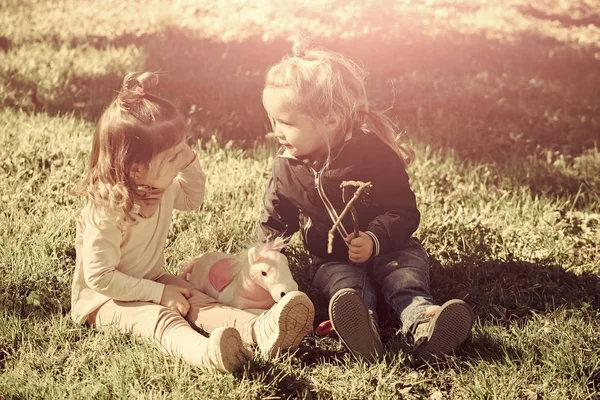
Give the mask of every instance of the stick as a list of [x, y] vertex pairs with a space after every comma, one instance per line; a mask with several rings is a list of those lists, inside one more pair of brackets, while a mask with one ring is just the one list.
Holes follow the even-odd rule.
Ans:
[[352, 204], [357, 200], [358, 200], [364, 191], [372, 186], [371, 182], [349, 181], [344, 181], [341, 185], [343, 193], [346, 186], [356, 186], [358, 187], [354, 194], [352, 198], [346, 205], [342, 212], [338, 217], [334, 224], [328, 233], [328, 254], [332, 254], [332, 249], [334, 234], [335, 230], [340, 223], [342, 219], [349, 210], [353, 216], [354, 228], [354, 233], [355, 237], [358, 236], [358, 217], [355, 209]]

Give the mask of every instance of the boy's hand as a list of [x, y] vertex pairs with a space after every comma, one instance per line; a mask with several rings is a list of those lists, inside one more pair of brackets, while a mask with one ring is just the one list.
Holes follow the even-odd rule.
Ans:
[[371, 256], [373, 252], [373, 246], [374, 246], [372, 238], [364, 232], [360, 231], [358, 237], [354, 237], [354, 233], [349, 234], [344, 240], [349, 244], [349, 257], [350, 261], [357, 263], [361, 263], [367, 261]]
[[165, 285], [165, 286], [160, 302], [160, 304], [177, 312], [183, 316], [186, 316], [189, 311], [190, 307], [189, 301], [187, 300], [191, 295], [189, 290], [185, 288], [174, 285]]

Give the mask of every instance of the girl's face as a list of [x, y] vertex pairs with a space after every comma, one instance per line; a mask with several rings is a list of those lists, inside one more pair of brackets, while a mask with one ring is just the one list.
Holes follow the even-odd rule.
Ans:
[[328, 123], [323, 119], [316, 120], [304, 114], [300, 113], [291, 101], [293, 94], [290, 88], [272, 87], [265, 87], [263, 94], [263, 105], [273, 125], [274, 133], [276, 137], [285, 148], [287, 153], [297, 158], [307, 157], [312, 155], [316, 156], [326, 154], [328, 150], [327, 142], [325, 138], [333, 131], [334, 126]]
[[152, 160], [147, 168], [138, 168], [134, 170], [134, 177], [137, 185], [147, 185], [159, 189], [165, 189], [172, 184], [173, 180], [179, 173], [183, 169], [193, 160], [194, 154], [191, 148], [186, 144], [185, 139], [174, 147], [170, 149], [157, 154]]

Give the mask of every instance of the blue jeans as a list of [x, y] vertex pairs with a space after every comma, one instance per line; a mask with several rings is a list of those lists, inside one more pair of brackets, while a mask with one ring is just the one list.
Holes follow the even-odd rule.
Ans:
[[402, 248], [394, 252], [377, 256], [363, 263], [357, 264], [350, 262], [325, 262], [319, 258], [313, 257], [313, 274], [312, 285], [329, 299], [340, 289], [349, 288], [357, 290], [362, 296], [366, 306], [373, 314], [375, 321], [377, 321], [376, 307], [379, 296], [382, 295], [386, 302], [392, 307], [399, 317], [402, 324], [402, 330], [405, 334], [410, 327], [432, 303], [432, 298], [429, 287], [429, 263], [428, 256], [418, 240], [411, 237]]

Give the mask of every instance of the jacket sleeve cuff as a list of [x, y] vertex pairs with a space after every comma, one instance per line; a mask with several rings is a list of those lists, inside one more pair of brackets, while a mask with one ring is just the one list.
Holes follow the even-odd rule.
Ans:
[[379, 241], [375, 235], [375, 234], [370, 231], [366, 231], [365, 233], [369, 236], [370, 236], [373, 242], [374, 246], [373, 254], [374, 256], [378, 256], [380, 253], [380, 246]]
[[376, 256], [387, 253], [392, 247], [392, 243], [385, 231], [381, 229], [377, 229], [377, 227], [373, 227], [373, 228], [365, 232], [368, 235], [372, 238], [374, 245], [374, 255]]

